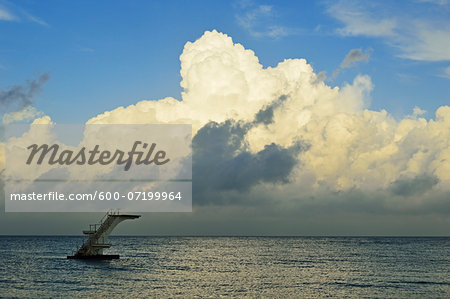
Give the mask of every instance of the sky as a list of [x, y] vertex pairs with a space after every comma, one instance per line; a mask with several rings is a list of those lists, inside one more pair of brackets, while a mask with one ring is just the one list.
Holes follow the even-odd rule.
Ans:
[[[4, 125], [20, 122], [93, 123], [191, 123], [193, 127], [193, 213], [157, 213], [117, 230], [122, 233], [168, 235], [446, 235], [450, 232], [450, 77], [450, 3], [446, 1], [287, 1], [0, 1], [0, 107]], [[75, 214], [64, 215], [14, 214], [1, 212], [1, 234], [76, 234], [82, 224], [94, 216]]]

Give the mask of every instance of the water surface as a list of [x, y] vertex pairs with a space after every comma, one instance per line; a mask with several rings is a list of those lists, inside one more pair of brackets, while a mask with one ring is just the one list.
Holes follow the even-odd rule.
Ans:
[[0, 240], [0, 296], [25, 298], [48, 297], [197, 297], [237, 296], [262, 297], [321, 297], [327, 296], [340, 297], [411, 297], [415, 298], [432, 297], [450, 298], [450, 238], [329, 237], [110, 237], [113, 246], [107, 253], [121, 255], [121, 259], [110, 261], [93, 261], [67, 260], [66, 256], [82, 241], [81, 237], [22, 237], [2, 236]]

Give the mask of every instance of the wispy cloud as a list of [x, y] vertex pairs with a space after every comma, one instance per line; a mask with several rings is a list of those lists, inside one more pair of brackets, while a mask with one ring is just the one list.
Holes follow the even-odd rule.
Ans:
[[404, 73], [397, 73], [396, 76], [399, 82], [410, 84], [416, 82], [418, 78], [417, 75], [410, 74]]
[[[419, 19], [413, 17], [403, 13], [398, 10], [387, 9], [376, 4], [365, 2], [358, 2], [341, 1], [332, 3], [327, 9], [327, 13], [331, 16], [339, 21], [343, 26], [337, 28], [335, 32], [342, 36], [363, 36], [382, 39], [389, 45], [399, 50], [398, 57], [419, 61], [445, 61], [450, 60], [450, 19], [443, 17], [427, 18], [425, 14]], [[421, 5], [428, 5], [430, 4], [424, 3]], [[439, 1], [443, 5], [445, 2]]]
[[0, 7], [0, 21], [16, 21], [17, 19], [17, 17], [15, 16], [9, 11], [5, 8], [1, 6]]
[[82, 52], [91, 53], [95, 52], [96, 51], [92, 48], [82, 46], [78, 46], [78, 50]]
[[432, 3], [434, 4], [443, 6], [448, 5], [450, 4], [450, 0], [419, 0], [419, 2], [425, 2]]
[[333, 81], [340, 73], [342, 69], [355, 67], [358, 63], [362, 62], [366, 62], [369, 60], [372, 49], [367, 49], [364, 53], [361, 48], [359, 49], [351, 49], [347, 54], [341, 63], [339, 68], [336, 69], [333, 73], [328, 79], [328, 81]]
[[380, 18], [379, 16], [375, 16], [365, 10], [363, 6], [357, 5], [354, 3], [339, 1], [328, 7], [327, 12], [332, 16], [344, 24], [344, 26], [336, 30], [340, 35], [347, 36], [360, 36], [358, 35], [373, 37], [387, 37], [395, 35], [394, 30], [397, 26], [397, 22], [395, 18]]
[[24, 16], [27, 20], [35, 23], [45, 27], [50, 27], [50, 25], [48, 23], [41, 19], [28, 13], [24, 11], [23, 10], [23, 14]]
[[28, 121], [36, 119], [36, 118], [44, 116], [43, 112], [42, 111], [38, 111], [35, 107], [31, 106], [27, 106], [22, 109], [23, 110], [17, 111], [16, 111], [4, 114], [2, 120], [3, 125], [24, 121]]
[[263, 37], [278, 38], [294, 34], [295, 34], [299, 31], [295, 29], [286, 27], [277, 23], [277, 15], [273, 6], [271, 5], [255, 5], [249, 1], [241, 1], [235, 6], [238, 11], [236, 18], [238, 24], [243, 28], [249, 32], [249, 34], [255, 37]]
[[342, 68], [348, 68], [354, 66], [356, 63], [364, 61], [368, 61], [370, 57], [370, 54], [367, 50], [365, 53], [360, 49], [353, 49], [349, 51], [349, 52], [346, 56], [342, 62], [340, 66]]
[[41, 90], [43, 85], [49, 80], [50, 76], [48, 73], [44, 73], [35, 80], [29, 80], [23, 85], [16, 85], [12, 86], [5, 90], [0, 89], [0, 111], [1, 113], [5, 112], [18, 111], [31, 105], [32, 103], [32, 98], [38, 94]]
[[31, 14], [25, 10], [21, 8], [11, 4], [7, 2], [4, 2], [7, 7], [3, 6], [0, 5], [0, 21], [11, 21], [22, 22], [22, 21], [35, 23], [45, 27], [50, 27], [49, 24], [40, 18]]
[[395, 40], [388, 41], [402, 52], [397, 56], [404, 58], [420, 61], [446, 61], [450, 60], [450, 22], [439, 25], [435, 25], [422, 21], [418, 21], [414, 22], [411, 22], [411, 28], [407, 29]]
[[448, 67], [446, 67], [439, 76], [445, 78], [450, 79], [450, 66]]

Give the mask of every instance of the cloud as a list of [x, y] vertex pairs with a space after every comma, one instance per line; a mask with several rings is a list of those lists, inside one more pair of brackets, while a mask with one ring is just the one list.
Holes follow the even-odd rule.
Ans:
[[256, 6], [247, 1], [240, 1], [236, 6], [238, 10], [236, 17], [237, 23], [243, 28], [249, 32], [249, 34], [255, 37], [263, 37], [278, 38], [294, 34], [298, 31], [278, 24], [275, 21], [277, 16], [272, 5], [258, 5]]
[[450, 79], [450, 66], [445, 68], [444, 68], [443, 72], [439, 75], [442, 77]]
[[[376, 208], [382, 213], [417, 213], [421, 210], [433, 213], [447, 209], [449, 204], [445, 199], [450, 192], [450, 107], [442, 106], [436, 111], [434, 119], [427, 120], [421, 117], [421, 110], [417, 107], [411, 115], [399, 120], [394, 119], [387, 111], [369, 110], [370, 94], [374, 87], [369, 75], [357, 75], [352, 82], [339, 87], [328, 86], [304, 59], [287, 59], [272, 67], [264, 68], [253, 51], [233, 42], [227, 35], [212, 30], [194, 42], [187, 42], [181, 55], [182, 100], [167, 98], [155, 101], [142, 101], [137, 104], [108, 111], [89, 120], [88, 123], [192, 123], [194, 140], [193, 178], [194, 182], [194, 203], [256, 205], [276, 201], [281, 206], [299, 209], [308, 205], [316, 207], [335, 206], [345, 209], [370, 212]], [[408, 192], [412, 185], [418, 188]]]
[[337, 31], [340, 35], [347, 36], [359, 36], [359, 35], [371, 37], [387, 37], [395, 35], [394, 29], [397, 27], [397, 22], [395, 18], [380, 18], [368, 12], [362, 5], [358, 5], [354, 2], [344, 1], [338, 1], [327, 8], [327, 13], [344, 24], [344, 27], [338, 28]]
[[450, 23], [447, 16], [442, 16], [438, 14], [432, 17], [427, 17], [425, 13], [417, 18], [402, 12], [402, 8], [398, 7], [388, 9], [379, 4], [364, 2], [337, 1], [327, 7], [327, 13], [332, 17], [338, 20], [344, 26], [336, 29], [337, 34], [344, 36], [363, 36], [382, 39], [387, 44], [395, 48], [399, 51], [398, 56], [402, 58], [420, 61], [446, 61], [450, 60]]
[[394, 195], [410, 196], [415, 195], [421, 195], [426, 192], [433, 188], [433, 187], [439, 183], [439, 180], [433, 176], [421, 175], [411, 179], [400, 179], [392, 183], [392, 186], [390, 187], [391, 191]]
[[[33, 97], [37, 95], [41, 90], [43, 85], [49, 80], [50, 76], [48, 73], [44, 73], [35, 80], [29, 80], [23, 85], [16, 85], [4, 90], [0, 90], [0, 112], [2, 115], [2, 123], [0, 127], [16, 122], [29, 121], [34, 120], [33, 123], [39, 124], [39, 123], [43, 124], [52, 122], [48, 116], [43, 116], [43, 112], [37, 110], [35, 107], [31, 106], [33, 102]], [[0, 142], [0, 174], [4, 169], [6, 160], [5, 155], [5, 148], [4, 143]], [[0, 185], [4, 184], [3, 181], [0, 177]]]
[[79, 51], [83, 52], [92, 53], [96, 51], [92, 48], [80, 46], [78, 47]]
[[444, 24], [435, 25], [425, 22], [415, 21], [417, 22], [412, 22], [412, 29], [407, 30], [406, 29], [402, 35], [398, 37], [397, 41], [390, 41], [393, 45], [401, 50], [399, 57], [421, 61], [450, 61], [450, 23], [448, 22]]
[[[228, 209], [238, 205], [239, 211], [256, 209], [260, 219], [274, 217], [274, 222], [281, 219], [300, 219], [313, 215], [327, 219], [334, 215], [385, 215], [438, 215], [448, 217], [450, 206], [448, 199], [450, 192], [450, 107], [442, 106], [436, 111], [434, 119], [427, 120], [421, 117], [420, 107], [404, 119], [396, 120], [385, 111], [369, 110], [370, 94], [374, 87], [369, 75], [359, 75], [351, 82], [338, 87], [327, 85], [304, 59], [287, 59], [272, 67], [263, 68], [254, 52], [236, 43], [227, 35], [214, 31], [206, 32], [196, 41], [186, 43], [181, 57], [182, 101], [171, 98], [149, 101], [142, 101], [130, 106], [107, 111], [87, 121], [91, 124], [112, 123], [193, 123], [193, 197], [194, 209], [219, 205]], [[47, 116], [34, 122], [51, 122]], [[216, 211], [221, 218], [227, 213]], [[23, 93], [37, 89], [29, 87]], [[291, 223], [305, 223], [295, 220]]]
[[412, 117], [415, 118], [419, 117], [420, 116], [425, 114], [426, 112], [426, 111], [416, 106], [416, 107], [413, 108], [413, 112]]
[[[317, 74], [305, 59], [287, 59], [272, 67], [263, 68], [254, 52], [234, 42], [231, 37], [216, 31], [206, 31], [197, 41], [187, 42], [180, 57], [181, 67], [181, 101], [169, 97], [150, 101], [141, 101], [136, 104], [107, 111], [86, 121], [91, 124], [187, 123], [193, 124], [193, 196], [194, 213], [153, 215], [144, 221], [155, 221], [155, 233], [178, 234], [273, 234], [404, 234], [448, 234], [450, 207], [450, 107], [443, 106], [436, 110], [434, 119], [421, 118], [423, 111], [417, 107], [408, 116], [397, 120], [386, 111], [369, 110], [370, 94], [375, 87], [368, 75], [357, 75], [353, 81], [340, 86], [327, 86], [321, 73]], [[62, 227], [66, 232], [72, 229], [68, 226], [50, 226], [49, 231], [54, 232]], [[18, 221], [7, 215], [0, 218], [3, 224]], [[42, 219], [27, 220], [33, 224], [23, 229], [26, 233]], [[33, 121], [39, 123], [51, 123], [49, 116]], [[147, 227], [139, 233], [149, 234]]]
[[350, 68], [356, 66], [357, 63], [363, 61], [368, 61], [370, 57], [370, 53], [367, 49], [365, 53], [363, 53], [362, 49], [353, 49], [349, 51], [349, 52], [341, 63], [339, 68], [336, 69], [328, 79], [328, 81], [332, 82], [340, 73], [342, 69], [346, 68]]
[[0, 6], [0, 21], [18, 21], [16, 22], [25, 21], [32, 22], [40, 25], [46, 27], [50, 27], [48, 23], [41, 19], [29, 13], [23, 9], [19, 7], [18, 8], [15, 4], [7, 3], [8, 8], [6, 8], [2, 6]]
[[17, 19], [17, 17], [15, 16], [5, 8], [0, 6], [0, 21], [16, 21]]
[[280, 97], [257, 113], [253, 122], [248, 122], [229, 120], [221, 123], [209, 122], [199, 130], [193, 139], [193, 175], [195, 179], [193, 183], [193, 193], [199, 202], [210, 201], [209, 197], [205, 195], [205, 191], [220, 191], [231, 190], [246, 191], [260, 183], [288, 183], [291, 172], [299, 161], [297, 157], [300, 152], [305, 150], [309, 147], [299, 140], [288, 147], [284, 147], [274, 143], [266, 144], [263, 149], [253, 152], [249, 150], [245, 137], [250, 129], [261, 124], [268, 125], [273, 122], [273, 110], [280, 106], [286, 97]]
[[287, 97], [283, 95], [279, 97], [279, 98], [268, 105], [264, 107], [255, 115], [255, 118], [254, 123], [257, 124], [262, 123], [266, 125], [272, 124], [273, 122], [275, 108], [276, 109], [279, 107], [286, 101]]
[[368, 61], [370, 57], [370, 56], [369, 52], [363, 53], [362, 49], [351, 49], [342, 62], [340, 66], [342, 68], [348, 68], [353, 66], [358, 62], [364, 61]]
[[2, 119], [3, 125], [5, 125], [17, 122], [24, 121], [28, 121], [33, 120], [39, 117], [43, 116], [43, 112], [39, 111], [34, 107], [30, 106], [25, 106], [22, 110], [14, 112], [4, 114]]
[[450, 2], [449, 0], [419, 0], [419, 2], [423, 2], [426, 3], [426, 2], [442, 6], [448, 5]]
[[32, 104], [32, 98], [40, 92], [42, 87], [48, 80], [50, 76], [47, 72], [35, 80], [31, 80], [27, 81], [25, 85], [16, 85], [9, 88], [5, 90], [0, 90], [0, 111], [4, 112], [19, 111], [28, 106]]
[[30, 21], [45, 27], [50, 27], [50, 25], [48, 23], [41, 19], [28, 13], [24, 11], [22, 11], [23, 14], [26, 19]]

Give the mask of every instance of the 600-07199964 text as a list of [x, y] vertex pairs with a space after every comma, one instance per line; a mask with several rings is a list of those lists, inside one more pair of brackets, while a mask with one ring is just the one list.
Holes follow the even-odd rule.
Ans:
[[66, 196], [64, 193], [51, 191], [46, 193], [38, 193], [34, 192], [28, 193], [10, 193], [10, 201], [76, 201], [91, 201], [98, 200], [102, 201], [119, 200], [123, 200], [127, 199], [131, 201], [153, 201], [169, 201], [182, 200], [183, 197], [182, 192], [173, 191], [169, 192], [163, 191], [131, 191], [124, 194], [119, 192], [101, 191], [96, 191], [93, 193], [71, 193]]

